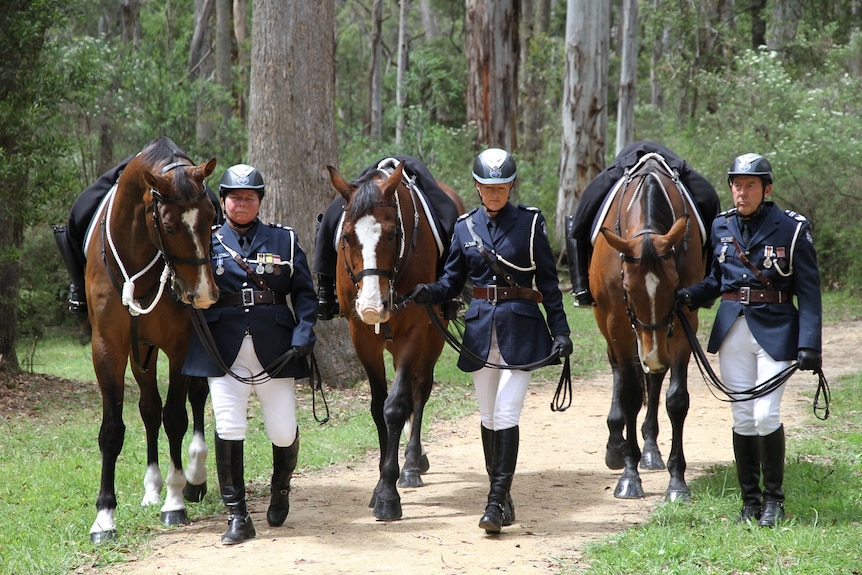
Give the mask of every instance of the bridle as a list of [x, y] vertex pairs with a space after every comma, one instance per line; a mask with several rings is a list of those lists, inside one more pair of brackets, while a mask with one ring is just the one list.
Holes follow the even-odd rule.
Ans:
[[[632, 330], [637, 332], [638, 328], [647, 331], [657, 331], [663, 328], [667, 328], [667, 336], [672, 337], [675, 325], [674, 318], [674, 309], [673, 305], [666, 316], [659, 322], [649, 324], [642, 321], [631, 308], [628, 295], [624, 281], [625, 268], [621, 264], [620, 277], [626, 312], [631, 324]], [[641, 258], [637, 258], [621, 253], [620, 256], [622, 261], [639, 265], [641, 264]], [[676, 249], [672, 246], [670, 250], [665, 253], [658, 256], [659, 261], [664, 261], [676, 256]], [[649, 229], [644, 229], [633, 235], [632, 238], [644, 235], [660, 234], [662, 233]]]

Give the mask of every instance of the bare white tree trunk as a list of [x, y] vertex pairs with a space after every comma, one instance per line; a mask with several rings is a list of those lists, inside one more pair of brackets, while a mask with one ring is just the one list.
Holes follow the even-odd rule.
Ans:
[[627, 145], [633, 141], [634, 133], [634, 110], [637, 97], [637, 72], [639, 43], [638, 38], [638, 0], [623, 0], [622, 52], [618, 104], [615, 156]]
[[562, 109], [562, 139], [560, 165], [560, 181], [555, 219], [555, 236], [560, 240], [563, 234], [565, 217], [574, 212], [576, 202], [584, 188], [605, 166], [605, 155], [607, 124], [607, 80], [609, 64], [609, 39], [610, 3], [590, 0], [568, 0], [566, 23], [566, 67], [564, 77]]
[[408, 26], [408, 17], [410, 5], [409, 0], [400, 0], [400, 6], [398, 44], [396, 95], [397, 116], [395, 141], [397, 146], [400, 146], [402, 142], [402, 135], [405, 129], [406, 115], [407, 89], [404, 85], [408, 63], [408, 51], [409, 47]]
[[439, 35], [439, 29], [436, 17], [431, 4], [430, 0], [420, 0], [419, 4], [422, 17], [422, 21], [424, 30], [425, 40], [431, 42]]

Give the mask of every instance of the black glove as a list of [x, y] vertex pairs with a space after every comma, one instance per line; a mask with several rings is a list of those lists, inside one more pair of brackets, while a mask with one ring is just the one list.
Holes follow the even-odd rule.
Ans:
[[822, 357], [821, 352], [810, 348], [800, 348], [798, 351], [798, 366], [799, 370], [816, 372], [820, 371], [822, 364]]
[[676, 308], [678, 309], [685, 305], [692, 309], [691, 298], [691, 294], [685, 287], [680, 289], [676, 290], [675, 294]]
[[568, 357], [573, 351], [573, 344], [568, 335], [561, 334], [553, 336], [552, 352], [558, 352], [559, 357]]
[[408, 298], [417, 304], [422, 305], [430, 304], [432, 300], [432, 294], [430, 288], [425, 284], [420, 283], [415, 286], [412, 291], [408, 294]]
[[294, 346], [291, 348], [294, 353], [296, 358], [301, 358], [305, 357], [311, 353], [313, 349], [313, 345], [306, 346]]

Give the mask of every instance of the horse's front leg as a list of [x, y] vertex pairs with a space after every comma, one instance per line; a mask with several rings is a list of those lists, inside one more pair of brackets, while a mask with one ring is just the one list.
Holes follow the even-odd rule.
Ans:
[[421, 440], [421, 431], [424, 409], [429, 397], [433, 381], [433, 366], [429, 368], [422, 367], [414, 377], [411, 391], [412, 399], [412, 414], [408, 417], [410, 425], [407, 445], [405, 451], [405, 460], [398, 483], [399, 487], [420, 487], [424, 485], [420, 475], [426, 472], [430, 466], [427, 456], [424, 452]]
[[183, 492], [186, 485], [186, 479], [183, 471], [182, 450], [183, 439], [188, 429], [188, 417], [186, 405], [191, 378], [180, 373], [181, 365], [172, 360], [171, 363], [168, 390], [162, 419], [169, 445], [170, 465], [166, 481], [167, 491], [164, 504], [161, 509], [160, 519], [166, 525], [179, 525], [188, 523], [188, 517]]
[[[625, 438], [621, 448], [623, 464], [623, 471], [617, 483], [614, 493], [615, 497], [624, 499], [643, 498], [644, 494], [641, 479], [637, 469], [641, 456], [636, 429], [637, 423], [637, 418], [643, 399], [643, 379], [637, 362], [618, 363], [619, 370], [615, 374], [615, 395], [618, 406], [618, 419], [612, 422], [610, 415], [608, 421], [609, 429], [613, 427], [621, 435], [623, 427], [625, 431]], [[609, 440], [608, 450], [611, 451], [611, 444]]]
[[[161, 504], [161, 493], [164, 483], [159, 464], [158, 442], [162, 421], [162, 401], [158, 390], [156, 378], [157, 356], [154, 356], [147, 371], [143, 371], [132, 361], [130, 362], [132, 373], [139, 387], [140, 395], [138, 406], [145, 430], [147, 464], [143, 482], [144, 492], [141, 502], [142, 507]], [[146, 347], [142, 346], [141, 358], [146, 355]]]
[[383, 456], [377, 502], [374, 508], [374, 516], [379, 520], [396, 520], [402, 518], [402, 511], [399, 494], [397, 490], [397, 482], [399, 475], [399, 451], [401, 432], [411, 412], [411, 400], [410, 387], [411, 371], [407, 366], [397, 365], [395, 378], [384, 405], [384, 419], [388, 437], [388, 441]]
[[94, 336], [93, 345], [95, 370], [101, 393], [102, 403], [102, 419], [98, 439], [102, 462], [101, 471], [100, 488], [96, 503], [97, 515], [89, 533], [90, 541], [96, 544], [107, 542], [116, 538], [117, 532], [115, 518], [117, 503], [115, 487], [115, 474], [117, 460], [124, 444], [125, 426], [123, 419], [125, 355], [113, 359], [103, 345], [99, 345], [99, 336]]
[[647, 410], [641, 431], [644, 442], [642, 455], [639, 467], [644, 470], [661, 470], [666, 468], [657, 441], [659, 432], [658, 413], [664, 373], [648, 373]]
[[612, 370], [612, 395], [611, 404], [607, 419], [607, 424], [609, 431], [609, 436], [606, 448], [605, 460], [608, 468], [614, 470], [623, 469], [625, 465], [623, 457], [625, 446], [624, 430], [625, 420], [621, 404], [621, 394], [623, 386], [621, 368], [609, 352], [609, 358]]
[[675, 362], [672, 368], [670, 382], [667, 392], [666, 406], [672, 429], [672, 444], [667, 466], [670, 474], [670, 479], [666, 494], [666, 501], [691, 501], [691, 492], [685, 481], [686, 462], [683, 445], [683, 430], [690, 403], [690, 397], [687, 385], [688, 355], [686, 355], [683, 361]]
[[[363, 343], [354, 338], [353, 343], [359, 358], [368, 376], [371, 394], [370, 411], [378, 436], [379, 459], [378, 468], [382, 474], [385, 450], [388, 443], [388, 435], [384, 417], [384, 407], [387, 396], [387, 383], [382, 346], [376, 350], [367, 350], [367, 342]], [[378, 501], [378, 496], [383, 484], [382, 476], [378, 480], [369, 503], [369, 508], [375, 508]]]
[[182, 492], [185, 501], [196, 502], [201, 502], [207, 491], [207, 479], [206, 460], [208, 453], [208, 446], [205, 439], [205, 422], [204, 413], [206, 401], [209, 393], [209, 388], [205, 377], [192, 377], [189, 382], [188, 401], [191, 407], [193, 422], [193, 434], [188, 449], [189, 462], [185, 469], [186, 484]]

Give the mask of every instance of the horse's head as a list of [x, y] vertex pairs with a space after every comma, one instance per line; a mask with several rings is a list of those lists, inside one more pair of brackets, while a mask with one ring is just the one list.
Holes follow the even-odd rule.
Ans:
[[667, 233], [663, 234], [646, 228], [635, 233], [627, 239], [606, 228], [602, 228], [601, 232], [608, 244], [621, 255], [623, 297], [629, 319], [637, 335], [638, 354], [644, 371], [648, 373], [661, 373], [669, 368], [671, 360], [668, 339], [674, 324], [675, 292], [680, 286], [675, 246], [686, 234], [688, 223], [688, 215], [677, 219]]
[[352, 291], [339, 285], [339, 300], [345, 303], [353, 300], [356, 313], [365, 324], [387, 323], [392, 312], [393, 283], [398, 271], [397, 267], [404, 247], [403, 238], [404, 234], [397, 196], [398, 187], [402, 184], [403, 162], [387, 178], [381, 171], [372, 171], [369, 175], [351, 183], [346, 182], [334, 167], [328, 166], [333, 186], [346, 200], [345, 214], [341, 229], [339, 257], [353, 287]]
[[144, 195], [144, 201], [147, 207], [148, 232], [151, 240], [161, 252], [171, 272], [173, 290], [181, 301], [200, 309], [208, 309], [218, 298], [218, 290], [213, 276], [210, 258], [211, 246], [211, 229], [215, 216], [215, 209], [207, 193], [204, 181], [213, 171], [216, 165], [216, 159], [196, 166], [182, 163], [169, 164], [156, 173], [146, 170], [142, 174], [148, 188]]

